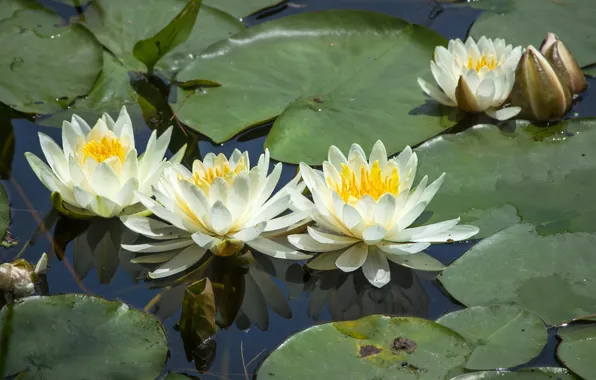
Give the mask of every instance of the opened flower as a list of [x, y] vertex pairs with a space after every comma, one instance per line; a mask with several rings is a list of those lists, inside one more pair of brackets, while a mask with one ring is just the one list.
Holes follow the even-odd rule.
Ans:
[[506, 45], [503, 39], [492, 40], [482, 36], [477, 43], [470, 36], [464, 44], [460, 39], [450, 40], [447, 49], [441, 46], [436, 47], [433, 60], [431, 62], [431, 71], [440, 89], [418, 77], [418, 82], [424, 92], [437, 101], [445, 105], [459, 108], [467, 112], [474, 113], [484, 112], [491, 117], [500, 120], [508, 119], [516, 115], [521, 110], [517, 107], [509, 107], [500, 109], [508, 99], [515, 81], [515, 71], [522, 54], [522, 50], [520, 46], [514, 48], [510, 45]]
[[180, 164], [168, 166], [154, 188], [155, 200], [141, 194], [137, 194], [142, 203], [157, 216], [168, 223], [140, 216], [130, 216], [120, 218], [128, 228], [155, 241], [144, 244], [122, 245], [127, 250], [140, 253], [157, 253], [136, 258], [136, 263], [164, 263], [148, 275], [153, 278], [166, 277], [183, 271], [199, 261], [208, 250], [218, 256], [228, 256], [238, 253], [245, 245], [270, 256], [287, 259], [302, 259], [312, 257], [299, 252], [287, 242], [285, 237], [275, 238], [305, 223], [309, 219], [306, 212], [289, 213], [281, 216], [290, 206], [289, 188], [299, 192], [306, 188], [297, 177], [272, 196], [281, 174], [282, 164], [277, 164], [269, 176], [269, 151], [261, 155], [258, 164], [251, 168], [248, 153], [235, 150], [229, 160], [223, 155], [207, 154], [203, 161], [194, 160], [192, 172]]
[[[380, 287], [390, 282], [390, 275], [388, 259], [399, 264], [404, 264], [404, 255], [426, 255], [421, 252], [431, 244], [465, 240], [478, 233], [478, 227], [458, 224], [459, 218], [433, 224], [408, 228], [420, 216], [443, 182], [444, 174], [427, 187], [428, 177], [424, 177], [416, 188], [412, 189], [417, 167], [417, 155], [408, 147], [395, 158], [388, 160], [384, 146], [379, 140], [373, 148], [368, 161], [362, 148], [355, 143], [351, 148], [347, 159], [335, 145], [329, 149], [328, 161], [323, 162], [323, 171], [315, 170], [303, 163], [299, 164], [302, 176], [312, 195], [313, 202], [297, 192], [293, 192], [293, 200], [297, 209], [310, 213], [317, 226], [309, 226], [307, 234], [290, 235], [288, 239], [294, 246], [305, 251], [318, 252], [335, 259], [335, 266], [345, 272], [352, 272], [362, 267], [365, 277], [375, 286]], [[319, 256], [318, 261], [326, 261]]]
[[[151, 135], [144, 154], [139, 159], [135, 144], [132, 122], [124, 106], [115, 122], [107, 113], [92, 128], [79, 116], [73, 115], [71, 122], [64, 121], [62, 129], [63, 150], [47, 135], [39, 133], [41, 147], [49, 166], [32, 153], [25, 153], [28, 162], [42, 183], [51, 191], [55, 207], [73, 217], [86, 217], [97, 216], [108, 218], [124, 214], [131, 214], [142, 210], [135, 192], [148, 196], [151, 196], [151, 187], [159, 177], [166, 162], [164, 158], [172, 132], [170, 128], [157, 139], [155, 130]], [[185, 146], [170, 161], [179, 162], [184, 154]]]

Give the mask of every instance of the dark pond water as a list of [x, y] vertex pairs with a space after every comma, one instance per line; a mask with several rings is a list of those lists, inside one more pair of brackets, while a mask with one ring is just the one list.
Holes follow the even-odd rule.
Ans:
[[[80, 292], [121, 300], [134, 307], [147, 309], [162, 319], [168, 331], [170, 352], [167, 369], [197, 374], [195, 367], [203, 369], [202, 379], [221, 379], [244, 378], [242, 356], [248, 364], [248, 370], [251, 374], [263, 358], [289, 335], [322, 321], [353, 319], [376, 313], [418, 316], [433, 319], [462, 307], [447, 296], [434, 279], [434, 274], [420, 273], [392, 265], [392, 283], [381, 289], [372, 288], [359, 271], [350, 275], [337, 272], [315, 275], [305, 272], [300, 263], [272, 260], [256, 253], [256, 265], [247, 273], [234, 273], [232, 281], [244, 283], [245, 293], [239, 313], [230, 327], [219, 331], [212, 343], [205, 348], [202, 362], [188, 362], [181, 337], [175, 326], [180, 316], [180, 305], [184, 287], [163, 288], [167, 283], [148, 283], [143, 280], [143, 269], [128, 262], [132, 256], [117, 250], [119, 224], [94, 224], [75, 242], [69, 242], [60, 261], [52, 245], [62, 246], [87, 225], [62, 219], [48, 230], [38, 228], [42, 220], [55, 221], [48, 191], [40, 183], [26, 162], [23, 153], [29, 151], [41, 156], [37, 132], [42, 131], [60, 142], [60, 129], [40, 126], [6, 108], [0, 108], [0, 130], [13, 129], [15, 142], [15, 152], [11, 162], [1, 162], [3, 183], [9, 193], [12, 223], [10, 231], [21, 242], [13, 248], [0, 250], [0, 261], [12, 261], [18, 253], [33, 262], [44, 252], [51, 254], [51, 268], [47, 277], [49, 294]], [[353, 8], [379, 11], [431, 27], [449, 38], [464, 38], [470, 25], [479, 12], [471, 9], [444, 9], [439, 3], [407, 0], [296, 0], [249, 17], [245, 21], [250, 25], [296, 13], [328, 9]], [[199, 136], [198, 147], [201, 157], [210, 152], [230, 154], [235, 148], [249, 151], [252, 159], [256, 160], [262, 151], [269, 126], [261, 126], [249, 131], [222, 145], [215, 144]], [[450, 263], [473, 245], [473, 241], [456, 245], [434, 246], [429, 252], [444, 263]], [[551, 332], [549, 342], [540, 356], [527, 365], [557, 365], [555, 355], [556, 338]], [[596, 102], [587, 91], [573, 110], [583, 116], [593, 116]], [[72, 8], [44, 0], [46, 4], [67, 18], [75, 13]], [[112, 229], [112, 247], [97, 245], [98, 237], [104, 236], [108, 228]], [[214, 278], [221, 277], [221, 267], [215, 263], [204, 272]], [[281, 185], [293, 176], [295, 168], [285, 164]], [[161, 85], [153, 80], [150, 84], [140, 77], [139, 91]], [[141, 146], [146, 143], [150, 129], [143, 126], [139, 135]], [[147, 123], [153, 128], [164, 120], [151, 120]], [[169, 110], [163, 109], [163, 119], [167, 121]], [[477, 122], [468, 118], [462, 126]], [[85, 237], [92, 247], [84, 248]], [[221, 302], [235, 302], [232, 297]]]

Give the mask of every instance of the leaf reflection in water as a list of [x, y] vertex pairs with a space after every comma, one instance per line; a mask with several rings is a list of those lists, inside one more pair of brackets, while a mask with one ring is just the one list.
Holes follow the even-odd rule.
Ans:
[[360, 272], [345, 273], [338, 270], [330, 271], [315, 271], [305, 286], [310, 294], [308, 306], [308, 315], [315, 320], [320, 320], [327, 306], [333, 321], [355, 320], [371, 314], [381, 314], [399, 316], [405, 315], [427, 318], [429, 309], [429, 299], [416, 272], [410, 269], [391, 263], [392, 278], [389, 284], [382, 288], [373, 287]]

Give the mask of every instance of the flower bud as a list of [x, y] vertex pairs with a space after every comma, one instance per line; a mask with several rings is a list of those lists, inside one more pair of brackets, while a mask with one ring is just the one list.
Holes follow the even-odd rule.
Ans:
[[563, 116], [570, 110], [572, 103], [572, 97], [570, 89], [560, 77], [546, 58], [532, 46], [528, 46], [520, 61], [516, 71], [515, 83], [511, 95], [511, 105], [518, 106], [522, 109], [520, 116], [524, 118], [542, 121], [547, 121], [559, 118]]
[[556, 72], [569, 87], [572, 94], [573, 95], [579, 94], [585, 90], [587, 86], [587, 82], [580, 66], [563, 43], [554, 33], [548, 33], [546, 38], [543, 42], [540, 51], [551, 64]]

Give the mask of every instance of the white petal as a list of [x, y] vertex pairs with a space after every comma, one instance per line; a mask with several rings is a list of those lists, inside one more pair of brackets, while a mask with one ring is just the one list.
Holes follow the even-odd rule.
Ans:
[[444, 242], [459, 241], [468, 239], [475, 235], [479, 232], [479, 228], [475, 226], [467, 225], [458, 225], [447, 231], [434, 235], [415, 239], [416, 242]]
[[430, 246], [430, 243], [400, 243], [402, 244], [387, 242], [386, 241], [376, 245], [376, 246], [384, 252], [391, 254], [412, 254], [420, 252], [426, 249]]
[[138, 216], [123, 216], [119, 218], [125, 226], [132, 231], [147, 237], [157, 240], [168, 240], [178, 238], [189, 237], [187, 232], [176, 227], [151, 218]]
[[93, 175], [92, 180], [92, 184], [93, 188], [97, 194], [108, 198], [116, 197], [115, 196], [120, 190], [120, 185], [119, 178], [117, 174], [111, 166], [104, 161], [99, 164]]
[[306, 223], [306, 222], [310, 221], [309, 214], [311, 214], [307, 212], [298, 211], [296, 212], [292, 212], [277, 218], [272, 219], [266, 222], [266, 226], [264, 232], [270, 232], [274, 234], [283, 230], [289, 227], [291, 227], [302, 222]]
[[140, 244], [132, 245], [126, 244], [122, 244], [122, 248], [132, 252], [143, 253], [148, 253], [168, 251], [182, 248], [187, 247], [194, 244], [193, 239], [183, 238], [181, 239], [176, 239]]
[[392, 221], [394, 213], [395, 215], [396, 200], [394, 194], [383, 194], [374, 208], [374, 222], [379, 225], [387, 229]]
[[187, 269], [199, 261], [203, 257], [206, 252], [206, 250], [193, 244], [193, 245], [187, 248], [181, 252], [172, 259], [157, 268], [152, 272], [148, 273], [149, 277], [155, 279], [170, 276], [181, 272]]
[[215, 245], [221, 242], [222, 240], [216, 237], [204, 234], [200, 232], [196, 232], [191, 235], [192, 238], [195, 243], [201, 247], [206, 249], [210, 249]]
[[257, 238], [246, 242], [247, 245], [261, 253], [277, 258], [293, 260], [299, 260], [310, 259], [312, 256], [300, 252], [294, 249], [288, 244], [283, 244], [284, 239]]
[[328, 252], [348, 247], [354, 243], [354, 241], [348, 242], [341, 240], [336, 241], [333, 243], [322, 243], [314, 239], [308, 234], [297, 234], [293, 235], [289, 235], [287, 238], [290, 243], [294, 246], [301, 250], [313, 252]]
[[369, 245], [374, 245], [383, 240], [387, 234], [387, 230], [379, 225], [374, 225], [367, 228], [363, 231], [362, 236], [364, 242]]
[[454, 219], [428, 225], [424, 225], [419, 227], [405, 229], [392, 236], [391, 235], [386, 238], [386, 240], [397, 242], [409, 242], [420, 239], [424, 239], [428, 236], [433, 236], [444, 232], [451, 229], [458, 224], [460, 219]]
[[66, 157], [73, 155], [76, 150], [77, 144], [79, 140], [84, 141], [88, 132], [87, 131], [84, 135], [77, 124], [76, 128], [72, 123], [64, 120], [62, 128], [62, 142], [64, 153]]
[[328, 151], [328, 160], [340, 173], [342, 169], [342, 164], [346, 164], [347, 166], [347, 160], [343, 153], [335, 146], [331, 146]]
[[364, 243], [358, 243], [347, 249], [339, 257], [336, 261], [336, 264], [338, 268], [345, 272], [351, 272], [356, 270], [361, 267], [366, 260], [369, 252], [369, 247]]
[[362, 223], [363, 219], [359, 212], [353, 207], [345, 203], [342, 212], [342, 222], [347, 228], [351, 230], [358, 226]]
[[354, 238], [346, 236], [333, 234], [324, 232], [310, 226], [308, 226], [307, 230], [309, 234], [313, 239], [322, 244], [340, 245], [344, 244], [349, 245], [358, 242], [358, 240]]
[[372, 285], [378, 288], [380, 288], [390, 282], [390, 270], [388, 261], [384, 254], [380, 253], [377, 249], [371, 248], [369, 251], [367, 259], [362, 266], [362, 270], [365, 276]]
[[78, 186], [73, 187], [73, 192], [75, 199], [82, 208], [86, 208], [86, 209], [90, 208], [91, 203], [95, 200], [95, 195], [90, 193]]
[[212, 205], [211, 210], [211, 225], [215, 233], [221, 236], [227, 234], [232, 223], [232, 215], [223, 203], [218, 201]]
[[42, 133], [38, 133], [39, 137], [41, 148], [48, 163], [51, 168], [58, 177], [65, 183], [70, 183], [70, 175], [67, 161], [61, 148], [48, 136]]
[[248, 175], [246, 172], [242, 172], [235, 178], [232, 186], [229, 193], [229, 199], [228, 206], [234, 220], [235, 219], [242, 217], [247, 209], [251, 206], [248, 202], [251, 196], [250, 182], [249, 181]]
[[420, 202], [415, 206], [399, 220], [397, 224], [397, 228], [401, 230], [406, 228], [414, 222], [422, 213], [425, 209], [428, 204], [424, 202]]
[[507, 108], [500, 109], [490, 108], [485, 111], [486, 114], [490, 117], [497, 120], [504, 121], [502, 120], [507, 120], [514, 117], [521, 112], [521, 108], [519, 107], [505, 107]]
[[444, 93], [437, 87], [425, 81], [421, 78], [418, 78], [418, 83], [422, 90], [429, 96], [438, 102], [446, 106], [455, 107], [457, 104], [453, 101]]
[[130, 178], [124, 185], [121, 189], [119, 193], [115, 195], [114, 201], [124, 208], [136, 202], [135, 200], [135, 196], [134, 192], [138, 190], [138, 180], [135, 178]]
[[268, 222], [262, 222], [254, 226], [243, 229], [236, 233], [231, 236], [232, 238], [246, 242], [258, 238], [264, 230]]

